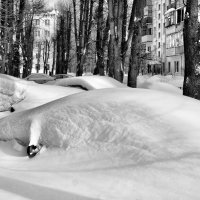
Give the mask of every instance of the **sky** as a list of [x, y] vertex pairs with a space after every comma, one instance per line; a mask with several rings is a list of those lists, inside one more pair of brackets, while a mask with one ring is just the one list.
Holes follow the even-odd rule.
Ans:
[[46, 0], [46, 4], [50, 7], [53, 7], [56, 2], [58, 2], [58, 0]]

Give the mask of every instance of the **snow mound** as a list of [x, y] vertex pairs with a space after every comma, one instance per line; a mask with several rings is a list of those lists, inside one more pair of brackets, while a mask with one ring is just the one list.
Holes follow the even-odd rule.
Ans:
[[180, 90], [181, 86], [179, 87], [178, 87], [180, 84], [180, 80], [177, 81], [177, 80], [167, 77], [153, 76], [150, 77], [146, 76], [138, 76], [138, 88], [142, 88], [155, 90], [167, 92], [171, 93], [178, 94], [182, 95], [182, 90]]
[[[191, 200], [199, 200], [200, 174], [200, 126], [199, 122], [200, 114], [200, 102], [191, 98], [153, 90], [124, 88], [114, 88], [95, 90], [75, 94], [50, 102], [39, 107], [13, 114], [0, 120], [0, 139], [7, 142], [0, 142], [0, 184], [1, 190], [0, 195], [1, 199], [37, 199], [84, 199], [88, 200], [95, 199], [120, 199], [131, 200], [136, 199], [147, 200], [167, 200], [172, 199]], [[26, 156], [26, 148], [20, 145], [28, 145], [30, 140], [48, 146], [34, 158], [30, 160]], [[41, 96], [44, 90], [39, 87]]]
[[11, 114], [10, 112], [2, 112], [8, 110], [11, 106], [11, 105], [15, 108], [16, 112], [18, 112], [36, 107], [44, 104], [51, 101], [76, 93], [85, 91], [77, 88], [67, 88], [57, 86], [53, 86], [38, 84], [34, 82], [21, 79], [6, 75], [2, 74], [0, 74], [0, 118], [4, 117]]
[[54, 82], [49, 82], [45, 84], [53, 84], [61, 86], [65, 86], [66, 87], [68, 86], [79, 87], [83, 88], [87, 90], [101, 89], [106, 88], [126, 87], [125, 85], [114, 79], [109, 77], [103, 76], [93, 75], [95, 76], [90, 76], [74, 77], [62, 79], [57, 80]]
[[[30, 143], [39, 143], [49, 147], [60, 147], [66, 149], [74, 149], [78, 150], [90, 147], [101, 152], [112, 153], [117, 156], [128, 156], [128, 158], [133, 159], [135, 163], [143, 163], [154, 162], [166, 158], [170, 158], [180, 156], [185, 153], [196, 151], [200, 151], [200, 146], [198, 141], [200, 141], [200, 125], [196, 123], [200, 116], [199, 112], [194, 111], [192, 105], [199, 105], [199, 102], [185, 97], [170, 95], [159, 92], [147, 90], [124, 88], [117, 88], [113, 89], [106, 89], [90, 91], [86, 93], [81, 93], [62, 98], [31, 110], [16, 113], [0, 120], [0, 136], [1, 140], [9, 140], [16, 139], [20, 144], [27, 145]], [[188, 114], [187, 121], [183, 116], [184, 112]], [[192, 126], [198, 128], [192, 132], [190, 128]], [[177, 124], [181, 124], [181, 128], [177, 129]], [[163, 105], [170, 104], [170, 108]], [[172, 122], [176, 120], [176, 125]]]
[[23, 100], [25, 98], [25, 94], [26, 82], [8, 75], [0, 74], [0, 112], [8, 110], [11, 106], [12, 105]]

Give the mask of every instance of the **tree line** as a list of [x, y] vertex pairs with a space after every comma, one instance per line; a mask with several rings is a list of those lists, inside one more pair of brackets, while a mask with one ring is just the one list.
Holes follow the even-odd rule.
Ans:
[[[112, 77], [123, 83], [124, 73], [127, 68], [128, 78], [127, 85], [131, 87], [137, 87], [137, 77], [139, 73], [141, 60], [143, 59], [141, 55], [141, 38], [143, 10], [146, 0], [72, 0], [70, 1], [60, 0], [57, 7], [59, 12], [56, 37], [52, 38], [53, 52], [53, 63], [51, 73], [67, 73], [73, 69], [77, 76], [82, 76], [86, 68], [93, 63], [92, 69], [92, 73], [102, 75], [108, 74], [108, 76]], [[22, 77], [25, 77], [31, 73], [33, 57], [34, 31], [34, 15], [45, 12], [45, 4], [43, 0], [0, 0], [1, 5], [0, 16], [0, 53], [1, 59], [0, 72], [19, 77], [20, 75], [20, 66], [23, 65]], [[185, 59], [185, 70], [184, 77], [183, 94], [189, 96], [200, 99], [199, 62], [199, 38], [198, 1], [194, 0], [185, 0], [186, 7], [184, 33]], [[46, 41], [43, 55], [44, 67], [44, 71], [46, 74], [45, 66], [47, 66], [49, 55], [50, 41]]]

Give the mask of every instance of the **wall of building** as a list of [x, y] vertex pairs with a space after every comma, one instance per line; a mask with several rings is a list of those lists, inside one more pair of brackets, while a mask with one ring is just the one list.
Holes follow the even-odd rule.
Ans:
[[[38, 63], [38, 54], [40, 54], [40, 59], [39, 63], [40, 67], [39, 73], [43, 73], [44, 69], [43, 52], [44, 54], [44, 45], [46, 40], [48, 41], [50, 46], [49, 57], [48, 61], [49, 71], [51, 70], [53, 62], [53, 39], [55, 38], [57, 27], [57, 20], [58, 12], [55, 10], [50, 11], [52, 12], [43, 13], [45, 14], [35, 16], [34, 19], [34, 41], [33, 60], [33, 64], [32, 73], [36, 73], [37, 71], [36, 67]], [[41, 44], [41, 52], [39, 51], [39, 47]]]
[[166, 0], [167, 11], [166, 11], [165, 15], [165, 19], [166, 39], [166, 55], [165, 74], [179, 75], [183, 75], [184, 73], [184, 67], [185, 66], [184, 51], [183, 35], [184, 13], [185, 9], [184, 6], [183, 1], [179, 0], [172, 2], [168, 0]]
[[[152, 62], [152, 65], [156, 64], [158, 69], [159, 66], [160, 68], [160, 69], [161, 74], [166, 61], [165, 48], [166, 44], [165, 33], [165, 29], [164, 22], [165, 22], [164, 18], [164, 14], [166, 10], [165, 0], [154, 0], [153, 3], [153, 32], [152, 51], [152, 59], [154, 62]], [[155, 66], [151, 66], [153, 67]]]

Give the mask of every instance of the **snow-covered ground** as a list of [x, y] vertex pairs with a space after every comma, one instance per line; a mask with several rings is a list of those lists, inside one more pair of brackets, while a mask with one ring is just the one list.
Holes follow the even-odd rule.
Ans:
[[[1, 116], [0, 123], [0, 139], [5, 141], [0, 141], [0, 199], [25, 200], [29, 199], [46, 200], [61, 199], [88, 200], [92, 199], [111, 200], [167, 200], [171, 199], [182, 200], [199, 200], [200, 174], [200, 126], [199, 122], [200, 114], [200, 102], [196, 100], [180, 95], [180, 90], [161, 81], [149, 80], [139, 80], [139, 86], [144, 88], [133, 89], [116, 84], [109, 78], [99, 84], [100, 77], [89, 78], [85, 77], [83, 81], [77, 80], [77, 84], [71, 78], [73, 85], [80, 85], [90, 91], [84, 91], [80, 89], [67, 87], [66, 79], [61, 81], [64, 87], [51, 85], [42, 85], [23, 82], [17, 79], [11, 81], [15, 89], [6, 88], [8, 84], [4, 84], [4, 98], [8, 91], [14, 91], [8, 95], [14, 104], [17, 111], [6, 117]], [[43, 148], [35, 158], [29, 159], [26, 154], [26, 147], [30, 142], [43, 144]], [[14, 102], [16, 95], [20, 100]], [[1, 78], [6, 83], [6, 78]]]

